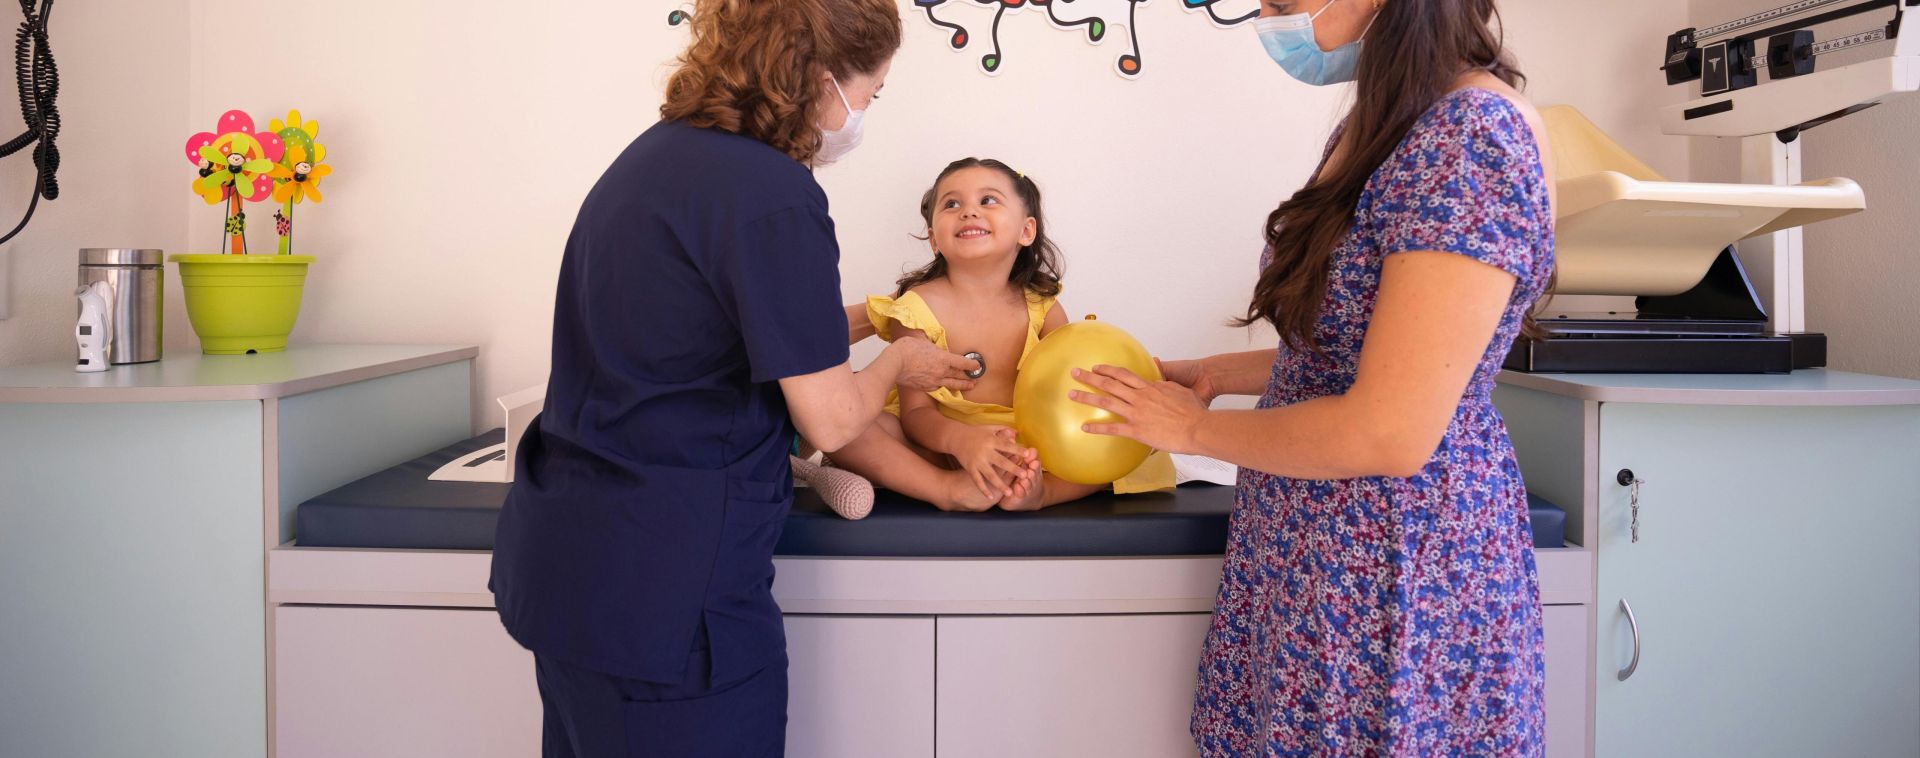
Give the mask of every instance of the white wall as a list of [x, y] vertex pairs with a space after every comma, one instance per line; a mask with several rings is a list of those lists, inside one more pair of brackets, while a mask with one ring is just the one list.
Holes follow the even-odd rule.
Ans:
[[[160, 170], [138, 184], [184, 220], [193, 249], [211, 248], [221, 216], [185, 190], [191, 173], [175, 145], [229, 108], [245, 108], [263, 123], [292, 106], [318, 121], [335, 169], [325, 203], [300, 207], [297, 241], [317, 256], [295, 342], [464, 342], [481, 346], [483, 415], [492, 413], [488, 399], [544, 379], [556, 269], [577, 204], [612, 156], [653, 121], [666, 64], [685, 42], [686, 32], [666, 26], [667, 0], [584, 0], [536, 5], [480, 0], [462, 4], [192, 0], [186, 33], [154, 35], [154, 48], [170, 44], [191, 77], [179, 108], [178, 74], [149, 77], [139, 96], [175, 105], [164, 117], [132, 119], [155, 136]], [[1050, 224], [1068, 259], [1065, 302], [1075, 316], [1096, 312], [1170, 357], [1271, 345], [1270, 331], [1251, 334], [1222, 325], [1243, 307], [1255, 273], [1265, 214], [1305, 179], [1346, 94], [1297, 85], [1266, 59], [1249, 27], [1225, 31], [1165, 0], [1139, 9], [1146, 74], [1134, 82], [1111, 74], [1115, 57], [1124, 52], [1126, 29], [1113, 28], [1102, 46], [1088, 46], [1079, 33], [1052, 28], [1034, 9], [1006, 17], [1000, 33], [1006, 58], [1001, 75], [978, 73], [990, 9], [972, 3], [948, 3], [942, 16], [975, 29], [975, 45], [960, 53], [903, 0], [907, 34], [884, 97], [868, 117], [868, 142], [843, 164], [822, 171], [843, 244], [844, 297], [888, 290], [901, 269], [926, 260], [925, 245], [908, 237], [919, 229], [915, 202], [938, 168], [965, 154], [1003, 158], [1038, 179], [1046, 192]], [[1650, 163], [1676, 177], [1687, 174], [1687, 145], [1660, 135], [1653, 124], [1653, 108], [1679, 93], [1668, 92], [1652, 69], [1666, 34], [1684, 24], [1685, 7], [1656, 0], [1506, 3], [1510, 39], [1541, 103], [1573, 102]], [[232, 66], [231, 29], [257, 30], [259, 64]], [[1124, 18], [1124, 0], [1076, 0], [1078, 12]], [[196, 349], [183, 317], [173, 317], [171, 351]], [[39, 328], [61, 331], [48, 357], [64, 351], [65, 305]], [[272, 245], [269, 224], [256, 224], [255, 245]], [[170, 249], [179, 248], [180, 220], [170, 217]]]
[[[195, 0], [189, 111], [207, 124], [228, 108], [243, 108], [262, 121], [295, 108], [316, 121], [335, 173], [324, 182], [325, 202], [300, 206], [296, 214], [296, 250], [319, 257], [310, 274], [295, 342], [452, 343], [481, 346], [480, 409], [496, 415], [479, 423], [499, 424], [492, 398], [545, 380], [553, 291], [561, 251], [577, 206], [612, 157], [655, 118], [666, 44], [683, 33], [665, 28], [666, 7], [650, 2], [553, 3], [282, 2]], [[286, 38], [301, 32], [315, 43], [290, 54], [291, 65], [233, 68], [228, 50], [211, 39], [228, 25], [269, 31]], [[182, 192], [180, 207], [191, 206], [193, 242], [213, 245], [222, 215]], [[255, 229], [254, 245], [274, 243], [269, 226]], [[609, 324], [606, 329], [649, 328], [645, 325]]]
[[[193, 175], [181, 152], [187, 136], [186, 67], [187, 8], [183, 4], [127, 0], [91, 0], [83, 3], [56, 4], [50, 24], [51, 45], [60, 75], [59, 109], [63, 117], [59, 199], [41, 202], [30, 225], [5, 247], [11, 259], [12, 318], [0, 322], [0, 365], [72, 358], [78, 249], [84, 247], [157, 247], [177, 252], [187, 232], [180, 202]], [[29, 149], [0, 162], [0, 235], [14, 227], [24, 210], [35, 178]], [[23, 132], [9, 49], [0, 84], [0, 142]], [[0, 23], [9, 46], [20, 19], [17, 3], [0, 7]], [[185, 331], [184, 310], [167, 316]], [[167, 348], [178, 352], [192, 347], [175, 340]], [[168, 297], [178, 301], [177, 289], [170, 280]]]

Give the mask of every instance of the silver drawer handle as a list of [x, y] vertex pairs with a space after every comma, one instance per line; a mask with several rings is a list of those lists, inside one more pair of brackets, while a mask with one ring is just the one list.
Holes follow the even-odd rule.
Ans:
[[1617, 672], [1617, 680], [1626, 681], [1634, 674], [1640, 661], [1641, 653], [1641, 637], [1635, 616], [1626, 599], [1622, 598], [1619, 605], [1625, 614], [1630, 626], [1633, 642], [1633, 651], [1631, 660], [1625, 668]]

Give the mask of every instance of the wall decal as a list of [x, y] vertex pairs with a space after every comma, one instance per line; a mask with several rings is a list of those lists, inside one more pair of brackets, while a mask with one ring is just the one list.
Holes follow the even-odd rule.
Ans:
[[[969, 2], [994, 9], [986, 37], [986, 50], [977, 60], [979, 70], [988, 75], [998, 75], [1007, 65], [1008, 55], [1001, 45], [1000, 31], [1003, 20], [1030, 7], [1043, 11], [1048, 22], [1057, 29], [1081, 33], [1089, 44], [1098, 45], [1117, 33], [1114, 27], [1123, 29], [1127, 49], [1114, 60], [1114, 73], [1132, 80], [1142, 74], [1145, 64], [1137, 30], [1138, 9], [1152, 0], [1109, 0], [1105, 6], [1100, 6], [1100, 0], [910, 0], [928, 22], [945, 34], [947, 45], [954, 51], [966, 50], [980, 40], [966, 25], [942, 16], [949, 7], [962, 7]], [[1245, 23], [1258, 16], [1257, 0], [1178, 0], [1188, 13], [1204, 13], [1216, 27], [1231, 28]], [[691, 21], [692, 8], [683, 4], [668, 13], [668, 26], [681, 26]], [[1223, 14], [1219, 6], [1225, 4], [1237, 5], [1252, 4], [1252, 8], [1236, 13]], [[1110, 20], [1098, 6], [1113, 10], [1116, 3], [1124, 8], [1124, 19], [1117, 14]], [[1075, 12], [1083, 8], [1096, 8], [1086, 13]]]
[[[1062, 30], [1082, 32], [1088, 44], [1098, 45], [1115, 33], [1113, 27], [1123, 28], [1127, 48], [1114, 61], [1114, 72], [1130, 80], [1142, 74], [1145, 66], [1137, 30], [1138, 9], [1151, 0], [1123, 0], [1125, 18], [1107, 18], [1098, 11], [1082, 14], [1072, 12], [1078, 7], [1096, 5], [1089, 0], [970, 0], [975, 3], [995, 7], [986, 39], [990, 49], [978, 58], [979, 70], [989, 75], [999, 74], [1007, 63], [1007, 54], [1000, 42], [999, 31], [1004, 19], [1028, 7], [1043, 10], [1050, 25]], [[957, 4], [963, 0], [912, 0], [931, 24], [947, 33], [948, 46], [957, 51], [968, 47], [976, 41], [976, 35], [961, 24], [940, 17], [939, 11], [950, 2]], [[1217, 27], [1226, 28], [1245, 23], [1258, 15], [1257, 7], [1235, 15], [1223, 15], [1217, 6], [1229, 0], [1180, 0], [1184, 11], [1203, 12]]]

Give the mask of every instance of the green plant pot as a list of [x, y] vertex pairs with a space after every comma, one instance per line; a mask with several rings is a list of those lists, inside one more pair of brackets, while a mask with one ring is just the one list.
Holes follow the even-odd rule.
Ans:
[[299, 312], [308, 266], [315, 258], [303, 255], [267, 255], [175, 254], [168, 259], [177, 264], [189, 318], [206, 354], [246, 354], [284, 351]]

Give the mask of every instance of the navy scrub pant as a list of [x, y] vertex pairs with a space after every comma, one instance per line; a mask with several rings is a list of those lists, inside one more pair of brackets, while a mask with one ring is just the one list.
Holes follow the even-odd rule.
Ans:
[[543, 757], [549, 758], [778, 758], [784, 754], [787, 696], [787, 660], [784, 654], [759, 672], [736, 682], [711, 683], [709, 651], [699, 648], [690, 659], [686, 681], [671, 685], [618, 677], [567, 664], [536, 654], [536, 677], [544, 708]]

